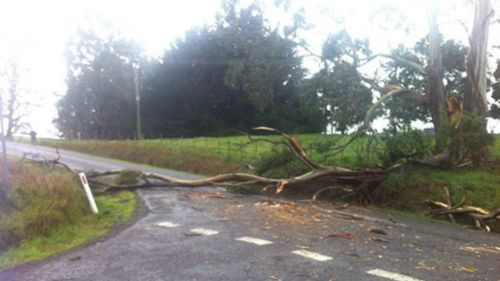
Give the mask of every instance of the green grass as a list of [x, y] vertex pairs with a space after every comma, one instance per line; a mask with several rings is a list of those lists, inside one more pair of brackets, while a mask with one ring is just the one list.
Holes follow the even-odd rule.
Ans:
[[[134, 193], [128, 192], [97, 196], [96, 201], [100, 211], [98, 215], [92, 214], [83, 190], [72, 174], [64, 170], [42, 167], [27, 163], [20, 163], [14, 159], [10, 161], [9, 188], [8, 196], [13, 206], [0, 214], [0, 252], [0, 268], [8, 267], [22, 263], [41, 259], [83, 244], [87, 241], [103, 235], [110, 231], [113, 225], [124, 222], [133, 215], [136, 204], [136, 198]], [[4, 176], [0, 172], [0, 178]]]
[[494, 209], [500, 207], [500, 173], [496, 170], [480, 170], [438, 171], [415, 170], [392, 174], [377, 190], [377, 197], [387, 205], [401, 209], [420, 210], [424, 209], [422, 202], [427, 199], [438, 201], [443, 201], [444, 186], [449, 188], [452, 198], [452, 202], [458, 204], [465, 197], [465, 204], [479, 206], [488, 209]]
[[[465, 198], [464, 204], [480, 207], [489, 210], [493, 210], [500, 207], [500, 173], [498, 167], [492, 169], [486, 168], [482, 170], [438, 171], [415, 170], [391, 174], [384, 183], [375, 190], [375, 196], [382, 204], [380, 205], [391, 212], [398, 212], [415, 218], [431, 220], [434, 219], [424, 215], [427, 207], [424, 203], [425, 200], [429, 200], [446, 202], [444, 195], [446, 186], [450, 191], [452, 204], [457, 205]], [[490, 226], [493, 232], [500, 232], [500, 223], [490, 221]], [[462, 217], [461, 222], [469, 225], [473, 223], [472, 220]], [[439, 219], [447, 220], [446, 216]]]
[[[244, 171], [248, 165], [255, 165], [263, 155], [270, 154], [274, 144], [262, 141], [250, 142], [247, 136], [233, 136], [231, 137], [204, 137], [184, 139], [163, 139], [135, 141], [131, 140], [116, 141], [96, 140], [41, 140], [40, 144], [49, 146], [78, 151], [91, 154], [156, 166], [201, 174], [210, 175], [226, 172]], [[356, 150], [361, 148], [363, 143], [367, 142], [367, 138], [356, 141], [343, 152], [331, 157], [325, 157], [317, 150], [318, 144], [324, 144], [328, 142], [338, 145], [348, 140], [349, 136], [330, 136], [318, 134], [311, 135], [299, 135], [295, 136], [313, 158], [326, 163], [351, 167], [356, 165], [359, 160], [356, 155]], [[280, 136], [266, 136], [265, 138], [275, 141], [280, 140]], [[372, 158], [372, 162], [378, 159]], [[260, 139], [265, 137], [256, 137]]]
[[59, 226], [51, 231], [45, 236], [40, 236], [24, 240], [16, 247], [10, 249], [0, 255], [0, 268], [5, 268], [31, 261], [39, 260], [68, 250], [82, 245], [86, 242], [108, 233], [113, 225], [124, 222], [131, 218], [134, 212], [136, 201], [135, 193], [130, 192], [122, 192], [112, 195], [103, 195], [95, 197], [100, 213], [97, 215], [89, 214], [82, 216], [75, 224], [64, 224]]
[[500, 135], [495, 135], [495, 140], [494, 144], [491, 149], [490, 151], [493, 157], [500, 159]]
[[[228, 137], [207, 137], [160, 139], [136, 141], [132, 140], [117, 141], [95, 140], [41, 140], [40, 144], [129, 161], [201, 174], [212, 175], [222, 171], [229, 172], [240, 171], [250, 164], [255, 165], [263, 155], [269, 154], [273, 148], [273, 144], [261, 141], [255, 142], [250, 142], [248, 136], [232, 136]], [[320, 148], [330, 141], [334, 146], [344, 144], [350, 136], [312, 134], [307, 135], [294, 135], [312, 158], [324, 163], [349, 167], [353, 167], [361, 162], [357, 155], [364, 155], [362, 148], [370, 139], [362, 138], [354, 142], [343, 152], [330, 157], [325, 157]], [[493, 157], [500, 158], [500, 135], [497, 135], [495, 145], [490, 149]], [[372, 153], [370, 159], [363, 159], [372, 164], [379, 162], [377, 153]], [[280, 136], [255, 137], [256, 139], [265, 138], [275, 141], [280, 140]], [[373, 143], [372, 150], [383, 149], [383, 144]]]

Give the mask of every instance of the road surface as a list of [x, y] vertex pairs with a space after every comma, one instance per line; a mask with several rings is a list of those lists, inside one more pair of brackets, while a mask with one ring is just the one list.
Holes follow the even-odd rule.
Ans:
[[[0, 281], [94, 280], [110, 281], [143, 280], [147, 281], [172, 280], [396, 280], [402, 281], [431, 280], [500, 280], [500, 250], [500, 235], [464, 229], [458, 226], [425, 222], [404, 218], [396, 218], [397, 224], [388, 221], [385, 216], [361, 209], [356, 210], [357, 216], [343, 215], [328, 209], [259, 196], [229, 194], [218, 188], [203, 188], [197, 189], [175, 188], [139, 191], [149, 211], [132, 225], [109, 239], [43, 261], [6, 270], [0, 273]], [[87, 170], [112, 170], [122, 168], [139, 169], [160, 174], [194, 179], [194, 175], [61, 150], [61, 160], [75, 168]], [[22, 144], [9, 143], [9, 153], [19, 155], [26, 150], [48, 156], [54, 156], [53, 149]], [[382, 230], [387, 234], [377, 234]]]

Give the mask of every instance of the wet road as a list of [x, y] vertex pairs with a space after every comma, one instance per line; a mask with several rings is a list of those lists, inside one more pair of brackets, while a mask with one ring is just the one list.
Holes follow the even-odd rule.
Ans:
[[[47, 280], [258, 280], [400, 280], [404, 281], [427, 280], [500, 280], [500, 250], [500, 235], [467, 230], [457, 226], [423, 222], [405, 218], [396, 218], [398, 225], [387, 221], [383, 215], [357, 208], [356, 213], [365, 219], [340, 214], [329, 209], [257, 196], [231, 194], [217, 188], [204, 188], [193, 190], [183, 188], [143, 190], [139, 192], [149, 210], [147, 214], [132, 225], [111, 238], [45, 261], [0, 272], [0, 280], [40, 281]], [[140, 169], [160, 174], [194, 179], [194, 175], [71, 152], [61, 151], [61, 160], [75, 168], [89, 170], [112, 170], [122, 168]], [[10, 152], [18, 155], [25, 151], [33, 151], [48, 156], [53, 154], [54, 149], [9, 143]]]

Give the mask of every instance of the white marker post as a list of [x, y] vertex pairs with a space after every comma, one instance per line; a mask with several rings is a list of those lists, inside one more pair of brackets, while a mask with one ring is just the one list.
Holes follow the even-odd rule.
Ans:
[[85, 174], [86, 173], [81, 172], [79, 175], [80, 179], [85, 191], [87, 197], [91, 208], [94, 214], [96, 214], [98, 213], [98, 209], [95, 201], [93, 196], [91, 192], [91, 190], [86, 177]]

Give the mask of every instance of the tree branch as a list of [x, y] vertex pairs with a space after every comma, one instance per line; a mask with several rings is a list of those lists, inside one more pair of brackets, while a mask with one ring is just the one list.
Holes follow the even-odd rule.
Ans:
[[288, 147], [291, 149], [294, 154], [298, 157], [300, 161], [310, 168], [315, 169], [321, 168], [325, 167], [317, 163], [310, 158], [297, 140], [279, 130], [273, 128], [265, 127], [255, 127], [254, 130], [259, 131], [267, 131], [277, 133], [281, 135], [287, 142]]
[[365, 58], [359, 60], [364, 61], [363, 63], [359, 64], [359, 66], [362, 66], [367, 64], [373, 60], [380, 57], [390, 59], [407, 67], [411, 68], [415, 71], [419, 73], [419, 74], [426, 75], [426, 71], [425, 68], [420, 65], [419, 64], [401, 57], [395, 55], [389, 54], [384, 54], [381, 53]]

